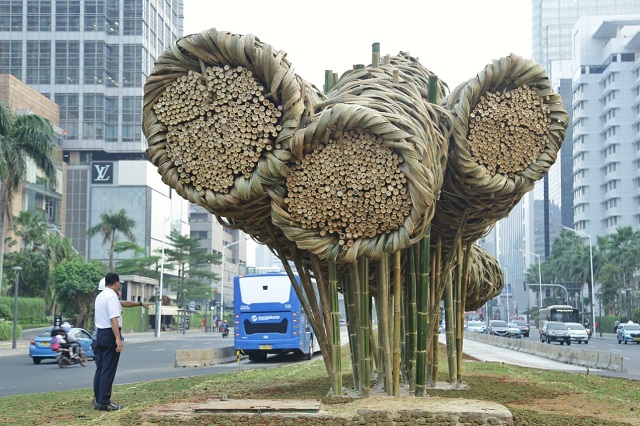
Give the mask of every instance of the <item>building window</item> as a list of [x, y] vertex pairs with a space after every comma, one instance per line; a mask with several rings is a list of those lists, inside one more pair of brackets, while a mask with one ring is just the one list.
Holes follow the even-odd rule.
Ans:
[[84, 84], [103, 84], [105, 79], [105, 46], [103, 42], [85, 41], [84, 44]]
[[27, 67], [26, 84], [50, 84], [51, 80], [50, 76], [51, 72], [51, 41], [27, 41]]
[[56, 0], [56, 25], [55, 27], [56, 31], [80, 31], [80, 0]]
[[106, 48], [107, 73], [106, 78], [106, 82], [109, 87], [119, 87], [119, 45], [107, 45]]
[[124, 1], [123, 26], [123, 35], [142, 35], [143, 13], [143, 4], [142, 0], [130, 0], [125, 2]]
[[138, 141], [142, 140], [141, 127], [142, 105], [142, 97], [123, 97], [122, 100], [123, 103], [122, 108], [122, 141], [127, 142]]
[[27, 31], [51, 31], [51, 0], [31, 0], [27, 2]]
[[107, 30], [110, 35], [117, 35], [120, 33], [119, 10], [119, 0], [107, 0], [106, 11], [106, 22]]
[[104, 135], [103, 133], [104, 127], [104, 108], [105, 98], [99, 94], [85, 94], [83, 97], [83, 139], [103, 139]]
[[105, 31], [105, 7], [104, 0], [85, 0], [84, 15], [84, 27], [85, 31]]
[[11, 41], [3, 40], [0, 43], [0, 69], [1, 69], [17, 78], [22, 80], [22, 41], [18, 40]]
[[143, 50], [141, 45], [123, 45], [123, 87], [142, 87], [142, 82]]
[[80, 41], [57, 41], [55, 45], [55, 61], [56, 65], [55, 70], [55, 84], [79, 84], [80, 58]]
[[55, 94], [55, 101], [60, 107], [60, 127], [67, 132], [66, 139], [78, 139], [79, 107], [79, 95], [75, 94]]
[[0, 31], [22, 31], [22, 23], [23, 11], [22, 0], [16, 0], [8, 1], [0, 1]]

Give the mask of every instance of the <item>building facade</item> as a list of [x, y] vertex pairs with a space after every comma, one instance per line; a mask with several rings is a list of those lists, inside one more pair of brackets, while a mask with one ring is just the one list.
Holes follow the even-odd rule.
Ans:
[[183, 35], [183, 0], [2, 0], [0, 4], [0, 73], [9, 73], [29, 85], [60, 106], [60, 126], [66, 133], [61, 143], [68, 169], [64, 193], [66, 200], [63, 228], [72, 243], [87, 259], [107, 260], [107, 248], [102, 246], [100, 235], [88, 241], [85, 230], [95, 225], [103, 212], [116, 212], [123, 208], [136, 222], [134, 233], [138, 244], [147, 248], [149, 254], [160, 247], [168, 217], [188, 210], [188, 203], [162, 183], [154, 166], [148, 162], [145, 154], [146, 142], [141, 132], [143, 87], [157, 57], [174, 41]]

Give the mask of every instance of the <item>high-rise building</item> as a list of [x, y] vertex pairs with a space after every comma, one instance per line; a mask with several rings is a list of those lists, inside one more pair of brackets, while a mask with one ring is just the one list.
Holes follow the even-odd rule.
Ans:
[[[128, 216], [137, 222], [133, 231], [137, 243], [151, 252], [159, 246], [169, 218], [179, 217], [188, 210], [188, 203], [163, 183], [155, 167], [148, 162], [145, 154], [146, 142], [141, 130], [143, 86], [154, 65], [155, 60], [183, 31], [183, 0], [2, 0], [0, 4], [0, 73], [10, 73], [60, 105], [60, 127], [67, 132], [62, 141], [64, 160], [67, 164], [65, 233], [77, 249], [88, 258], [106, 260], [108, 247], [103, 246], [101, 235], [87, 240], [86, 230], [100, 222], [100, 214], [125, 209]], [[178, 220], [178, 224], [188, 232], [187, 222]]]
[[[582, 77], [573, 61], [575, 54], [576, 24], [581, 17], [601, 17], [615, 15], [630, 15], [640, 13], [640, 0], [532, 0], [532, 59], [544, 68], [554, 89], [562, 96], [564, 105], [570, 117], [570, 124], [556, 162], [545, 177], [535, 187], [492, 232], [503, 232], [508, 236], [498, 236], [486, 240], [508, 243], [502, 250], [524, 260], [524, 269], [521, 261], [511, 261], [503, 254], [499, 261], [507, 270], [510, 281], [518, 283], [515, 288], [523, 288], [526, 269], [549, 256], [552, 243], [564, 226], [592, 234], [592, 242], [596, 241], [595, 236], [606, 232], [590, 228], [595, 222], [605, 219], [603, 214], [594, 215], [596, 210], [606, 208], [599, 203], [606, 198], [596, 198], [603, 193], [581, 194], [585, 189], [573, 182], [585, 180], [583, 174], [590, 170], [591, 190], [604, 183], [604, 158], [593, 158], [597, 151], [592, 151], [589, 160], [583, 160], [585, 146], [581, 145], [584, 133], [588, 132], [592, 141], [601, 137], [598, 132], [604, 129], [599, 122], [603, 117], [591, 114], [588, 127], [577, 127], [572, 116], [576, 110], [574, 77]], [[539, 304], [536, 286], [530, 286], [519, 302], [530, 306]], [[581, 293], [586, 292], [580, 283], [574, 283], [570, 304], [581, 305]], [[593, 47], [605, 51], [610, 48], [600, 36], [594, 37]], [[589, 105], [596, 108], [601, 102], [601, 98], [589, 96]], [[490, 244], [486, 248], [497, 256], [499, 248]], [[604, 65], [607, 58], [599, 58], [596, 62], [588, 65]], [[552, 289], [543, 287], [543, 297]], [[575, 165], [582, 163], [582, 170], [574, 170]], [[591, 81], [591, 88], [596, 90], [597, 83]], [[609, 209], [613, 208], [616, 201], [611, 200]], [[521, 235], [516, 241], [510, 237]], [[629, 183], [634, 175], [628, 175]], [[594, 168], [588, 169], [587, 163]]]

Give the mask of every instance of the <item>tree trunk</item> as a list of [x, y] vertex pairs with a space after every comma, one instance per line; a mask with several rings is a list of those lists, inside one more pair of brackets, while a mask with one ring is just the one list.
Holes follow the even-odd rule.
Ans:
[[6, 208], [5, 203], [5, 186], [4, 181], [0, 181], [0, 297], [2, 294], [3, 264], [4, 250], [5, 228], [5, 212]]

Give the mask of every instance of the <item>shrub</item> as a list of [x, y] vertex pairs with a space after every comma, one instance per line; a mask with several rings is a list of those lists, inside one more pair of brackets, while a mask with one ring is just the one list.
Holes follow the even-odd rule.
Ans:
[[[13, 322], [8, 321], [0, 322], [0, 340], [11, 340], [13, 336]], [[17, 329], [17, 339], [21, 336], [22, 331], [22, 327], [18, 324]]]
[[5, 304], [0, 304], [0, 320], [5, 319], [3, 320], [7, 320], [12, 319], [12, 313], [8, 306], [4, 305]]

